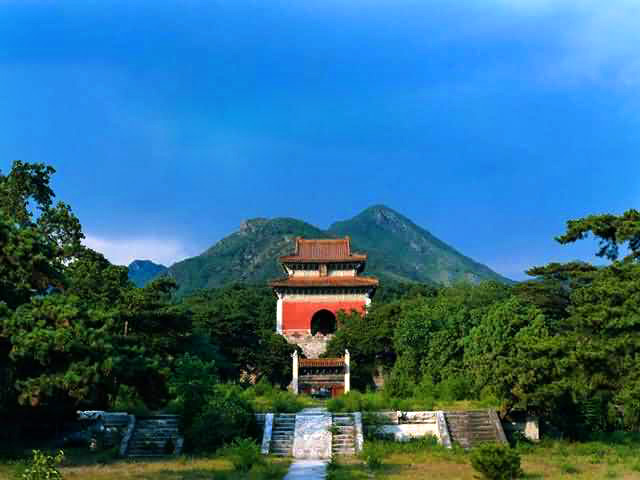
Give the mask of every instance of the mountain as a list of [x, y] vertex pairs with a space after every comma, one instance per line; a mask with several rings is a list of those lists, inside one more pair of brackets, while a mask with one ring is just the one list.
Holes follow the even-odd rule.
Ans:
[[257, 218], [243, 222], [238, 231], [222, 239], [202, 254], [177, 263], [169, 268], [168, 274], [176, 279], [180, 286], [178, 295], [202, 288], [211, 288], [234, 282], [253, 284], [265, 284], [266, 280], [284, 275], [278, 261], [280, 256], [290, 253], [294, 248], [294, 241], [297, 236], [316, 238], [328, 238], [328, 233], [300, 220], [288, 218], [267, 219]]
[[461, 280], [475, 283], [485, 280], [493, 280], [504, 282], [511, 282], [484, 265], [465, 256], [424, 229], [415, 224], [411, 220], [383, 205], [377, 205], [367, 209], [352, 219], [334, 223], [327, 231], [333, 236], [351, 236], [354, 251], [360, 249], [369, 254], [366, 271], [383, 278], [405, 282], [410, 281], [429, 283], [451, 284]]
[[143, 286], [151, 280], [156, 277], [167, 271], [167, 267], [163, 265], [157, 264], [149, 260], [134, 260], [128, 267], [128, 274], [129, 278], [135, 285], [139, 287]]
[[302, 221], [290, 218], [254, 219], [243, 222], [239, 230], [221, 240], [200, 255], [174, 264], [166, 272], [180, 284], [179, 295], [203, 288], [211, 288], [234, 282], [265, 285], [268, 280], [284, 275], [277, 259], [293, 251], [295, 237], [300, 236], [310, 238], [329, 238], [348, 235], [352, 238], [352, 251], [361, 251], [369, 255], [366, 270], [367, 274], [378, 276], [382, 283], [392, 281], [449, 284], [459, 281], [469, 281], [475, 283], [485, 280], [495, 280], [507, 283], [512, 282], [485, 266], [465, 256], [407, 218], [387, 207], [380, 205], [369, 208], [350, 220], [336, 222], [326, 231]]

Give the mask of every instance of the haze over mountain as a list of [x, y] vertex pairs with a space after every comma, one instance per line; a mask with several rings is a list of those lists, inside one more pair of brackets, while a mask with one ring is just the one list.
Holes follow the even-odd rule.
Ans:
[[[418, 282], [449, 284], [459, 281], [469, 281], [475, 283], [485, 280], [510, 281], [487, 267], [462, 254], [397, 212], [385, 206], [379, 205], [370, 207], [351, 219], [334, 223], [328, 230], [323, 230], [300, 220], [291, 218], [251, 219], [242, 223], [239, 230], [224, 238], [200, 255], [178, 262], [166, 269], [151, 262], [133, 262], [130, 267], [130, 276], [138, 284], [145, 284], [140, 279], [150, 280], [156, 276], [165, 273], [176, 279], [180, 287], [178, 294], [185, 294], [201, 288], [212, 288], [235, 282], [254, 284], [263, 284], [269, 280], [284, 275], [277, 258], [293, 251], [295, 237], [300, 236], [310, 238], [329, 238], [349, 235], [352, 239], [352, 251], [365, 251], [369, 256], [365, 273], [378, 276], [381, 281]], [[144, 277], [141, 272], [152, 272], [155, 265], [156, 275]]]

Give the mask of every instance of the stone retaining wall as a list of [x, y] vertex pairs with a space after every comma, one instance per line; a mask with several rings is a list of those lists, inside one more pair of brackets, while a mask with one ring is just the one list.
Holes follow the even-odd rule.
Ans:
[[435, 436], [440, 442], [444, 434], [440, 430], [437, 420], [437, 412], [433, 411], [407, 412], [395, 411], [383, 412], [370, 413], [363, 416], [363, 419], [366, 429], [374, 428], [377, 434], [393, 437], [397, 441], [404, 441], [429, 435]]

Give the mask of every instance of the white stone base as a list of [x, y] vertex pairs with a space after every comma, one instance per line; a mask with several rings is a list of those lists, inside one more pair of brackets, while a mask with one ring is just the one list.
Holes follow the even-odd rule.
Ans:
[[332, 423], [332, 417], [330, 413], [326, 412], [320, 413], [300, 413], [296, 415], [293, 448], [293, 457], [297, 459], [331, 459], [332, 435], [330, 430]]

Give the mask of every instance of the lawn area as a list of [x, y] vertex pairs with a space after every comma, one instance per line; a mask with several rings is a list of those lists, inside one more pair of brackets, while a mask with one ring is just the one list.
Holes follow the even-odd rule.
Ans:
[[424, 396], [401, 398], [387, 396], [384, 391], [368, 392], [363, 393], [353, 390], [346, 394], [327, 400], [325, 405], [330, 412], [363, 412], [402, 411], [423, 411], [446, 410], [468, 410], [493, 409], [497, 408], [497, 403], [494, 399], [478, 400], [453, 400], [445, 398], [424, 397]]
[[[603, 442], [572, 443], [564, 441], [547, 441], [540, 445], [518, 448], [522, 458], [522, 467], [525, 473], [524, 479], [545, 479], [549, 480], [570, 479], [596, 480], [605, 479], [640, 480], [640, 442], [630, 441], [618, 444]], [[473, 480], [478, 478], [470, 463], [470, 454], [461, 450], [447, 450], [439, 446], [429, 447], [408, 445], [404, 446], [389, 445], [381, 441], [381, 447], [377, 450], [383, 454], [383, 462], [380, 468], [372, 471], [366, 467], [362, 461], [352, 457], [338, 460], [338, 466], [331, 473], [330, 480], [375, 479], [388, 480], [411, 479], [423, 479], [436, 480], [440, 479]]]
[[[227, 480], [240, 479], [263, 480], [278, 480], [284, 477], [290, 460], [277, 458], [267, 458], [266, 466], [256, 467], [247, 475], [235, 472], [230, 461], [223, 457], [190, 457], [184, 456], [168, 459], [150, 459], [138, 460], [122, 459], [114, 460], [104, 463], [98, 463], [101, 454], [93, 455], [77, 452], [69, 452], [65, 461], [65, 466], [59, 469], [65, 480]], [[20, 474], [25, 465], [21, 462], [11, 462], [0, 465], [0, 480], [14, 480], [20, 478]]]

